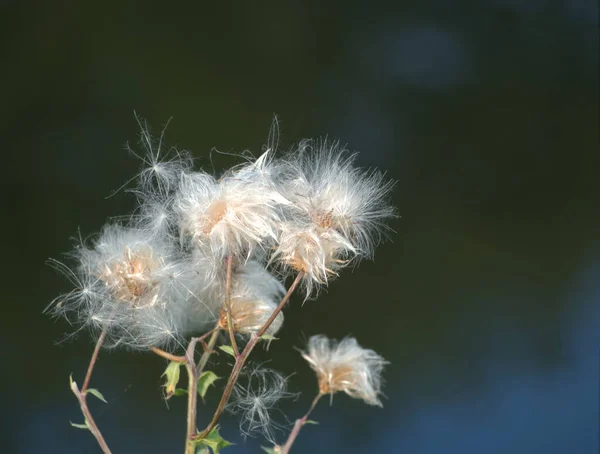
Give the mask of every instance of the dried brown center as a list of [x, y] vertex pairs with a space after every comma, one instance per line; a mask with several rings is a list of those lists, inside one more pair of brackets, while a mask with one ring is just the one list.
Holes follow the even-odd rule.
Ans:
[[318, 212], [312, 216], [312, 221], [320, 227], [325, 228], [331, 228], [334, 223], [333, 210], [326, 212]]
[[351, 366], [338, 366], [319, 375], [319, 391], [324, 394], [335, 393], [335, 392], [347, 389], [353, 382], [353, 376], [354, 372]]
[[202, 231], [205, 235], [209, 235], [217, 224], [222, 220], [226, 213], [227, 209], [227, 203], [223, 200], [217, 200], [211, 204], [206, 211], [201, 217]]
[[106, 265], [103, 273], [99, 276], [111, 290], [116, 298], [130, 302], [133, 305], [137, 306], [142, 298], [146, 296], [156, 287], [156, 283], [150, 277], [151, 272], [159, 266], [158, 261], [153, 258], [152, 250], [150, 248], [134, 252], [128, 247], [123, 259]]

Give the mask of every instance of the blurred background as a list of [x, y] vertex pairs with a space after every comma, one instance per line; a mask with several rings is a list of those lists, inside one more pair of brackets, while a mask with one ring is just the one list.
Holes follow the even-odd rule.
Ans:
[[[397, 182], [393, 195], [399, 214], [391, 240], [377, 250], [376, 259], [342, 275], [317, 301], [292, 300], [279, 341], [255, 357], [290, 376], [290, 390], [303, 392], [298, 401], [282, 403], [282, 412], [292, 421], [304, 413], [316, 391], [315, 377], [297, 352], [311, 335], [321, 333], [338, 338], [350, 334], [388, 359], [384, 409], [369, 407], [342, 394], [320, 404], [312, 417], [321, 424], [304, 428], [295, 446], [294, 453], [597, 453], [599, 432], [600, 296], [600, 219], [598, 101], [598, 6], [596, 0], [485, 0], [477, 2], [433, 0], [417, 2], [196, 2], [191, 5], [143, 2], [2, 2], [0, 9], [1, 89], [0, 120], [3, 154], [3, 269], [1, 333], [3, 372], [0, 453], [100, 453], [91, 434], [68, 425], [83, 419], [68, 386], [68, 375], [82, 381], [93, 346], [86, 333], [57, 345], [72, 328], [41, 313], [49, 301], [70, 288], [66, 279], [44, 264], [49, 257], [63, 260], [79, 230], [84, 237], [97, 232], [107, 217], [128, 214], [134, 207], [134, 198], [125, 192], [108, 197], [139, 171], [141, 163], [124, 149], [128, 142], [135, 146], [139, 136], [134, 109], [158, 134], [172, 116], [165, 139], [169, 145], [192, 151], [199, 166], [219, 172], [238, 160], [219, 153], [261, 152], [274, 114], [279, 115], [283, 151], [302, 138], [328, 135], [360, 153], [359, 165], [384, 169]], [[114, 453], [183, 453], [185, 399], [163, 402], [160, 377], [166, 362], [152, 354], [102, 353], [92, 381], [109, 403], [92, 402], [92, 411]], [[241, 438], [235, 417], [224, 417], [222, 434], [237, 445], [223, 452], [259, 453], [263, 439]], [[199, 411], [201, 426], [213, 411], [218, 393], [213, 391]], [[227, 363], [216, 366], [224, 374]]]

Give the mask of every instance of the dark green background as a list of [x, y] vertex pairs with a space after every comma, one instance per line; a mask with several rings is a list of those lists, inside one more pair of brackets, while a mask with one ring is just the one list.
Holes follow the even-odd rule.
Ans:
[[[293, 347], [303, 347], [308, 336], [319, 333], [339, 338], [349, 333], [390, 360], [384, 409], [372, 408], [339, 394], [330, 408], [324, 401], [313, 416], [322, 424], [305, 428], [294, 453], [598, 453], [600, 274], [598, 101], [598, 9], [596, 1], [490, 0], [477, 2], [432, 0], [417, 2], [196, 2], [192, 4], [133, 2], [7, 2], [0, 5], [2, 181], [2, 409], [0, 453], [99, 453], [91, 436], [68, 425], [82, 419], [67, 382], [70, 372], [81, 382], [92, 347], [87, 335], [56, 345], [71, 329], [64, 321], [53, 322], [41, 313], [47, 303], [70, 286], [43, 262], [71, 249], [70, 236], [94, 234], [109, 216], [127, 214], [134, 206], [132, 197], [123, 192], [105, 199], [139, 170], [139, 164], [123, 147], [138, 138], [134, 109], [159, 132], [171, 115], [167, 143], [193, 152], [199, 165], [220, 171], [237, 160], [211, 151], [213, 147], [223, 152], [260, 151], [274, 113], [280, 115], [282, 149], [303, 138], [328, 135], [361, 152], [359, 164], [384, 169], [396, 181], [393, 198], [402, 217], [392, 223], [397, 233], [376, 253], [376, 261], [344, 274], [315, 302], [292, 301], [280, 341], [256, 358], [290, 375], [290, 389], [303, 392], [299, 400], [282, 406], [291, 421], [304, 412], [315, 390], [314, 377]], [[185, 402], [162, 402], [159, 378], [165, 363], [152, 354], [102, 353], [93, 382], [110, 402], [92, 407], [114, 453], [160, 453], [183, 452]], [[224, 435], [239, 444], [231, 452], [258, 452], [258, 440], [242, 441], [233, 418], [224, 418]], [[216, 402], [214, 391], [199, 416], [204, 422]]]

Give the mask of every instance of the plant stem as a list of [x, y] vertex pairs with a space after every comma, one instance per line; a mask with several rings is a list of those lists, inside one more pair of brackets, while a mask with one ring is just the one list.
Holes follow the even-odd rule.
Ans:
[[99, 351], [105, 339], [107, 332], [105, 328], [101, 333], [96, 343], [87, 371], [81, 391], [84, 394], [88, 388], [93, 370], [99, 354]]
[[174, 355], [156, 347], [152, 347], [151, 350], [158, 355], [170, 361], [179, 362], [181, 363], [186, 362], [186, 356], [180, 356]]
[[206, 437], [215, 427], [229, 399], [243, 367], [253, 349], [281, 311], [302, 279], [304, 273], [300, 272], [297, 276], [278, 306], [273, 312], [269, 318], [258, 332], [250, 338], [244, 349], [237, 357], [233, 368], [219, 403], [211, 421], [205, 429], [196, 436], [196, 439], [201, 439]]
[[236, 342], [232, 318], [231, 313], [231, 286], [232, 264], [233, 259], [231, 255], [229, 255], [226, 260], [226, 276], [225, 299], [225, 308], [227, 320], [227, 327], [229, 334], [232, 348], [235, 354], [236, 358], [239, 356], [239, 352], [238, 347]]
[[197, 366], [197, 373], [198, 377], [201, 375], [210, 357], [214, 350], [215, 345], [217, 341], [220, 330], [218, 324], [213, 331], [210, 338], [205, 350], [203, 353]]
[[86, 397], [93, 370], [98, 357], [99, 351], [105, 339], [107, 332], [105, 328], [100, 335], [97, 342], [89, 364], [82, 388], [79, 390], [76, 382], [71, 381], [71, 389], [79, 402], [81, 410], [85, 418], [85, 422], [89, 429], [96, 439], [100, 447], [105, 454], [112, 454], [108, 446], [96, 424], [87, 405]]
[[192, 441], [196, 434], [196, 420], [197, 406], [198, 384], [198, 376], [194, 357], [195, 355], [195, 346], [199, 339], [197, 338], [192, 338], [188, 346], [186, 353], [186, 366], [188, 377], [188, 402], [187, 425], [185, 452], [187, 454], [194, 454], [195, 449], [195, 445]]
[[281, 446], [278, 452], [280, 454], [288, 454], [291, 448], [301, 429], [304, 425], [320, 399], [324, 395], [320, 392], [313, 400], [311, 405], [309, 409], [305, 415], [301, 418], [296, 420], [293, 429], [290, 434], [285, 444]]

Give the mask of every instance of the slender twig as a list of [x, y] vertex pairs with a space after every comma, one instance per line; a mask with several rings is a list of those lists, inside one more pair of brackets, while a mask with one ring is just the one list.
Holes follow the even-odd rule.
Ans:
[[205, 348], [205, 350], [200, 359], [197, 366], [197, 374], [199, 377], [202, 373], [211, 355], [214, 351], [214, 348], [216, 344], [220, 330], [218, 324], [213, 331], [210, 338], [208, 343]]
[[237, 357], [230, 376], [226, 385], [219, 403], [211, 421], [204, 430], [195, 437], [196, 440], [205, 438], [215, 427], [229, 399], [243, 367], [253, 349], [281, 311], [302, 279], [304, 273], [300, 272], [277, 307], [263, 326], [256, 334], [252, 336], [241, 353]]
[[151, 350], [158, 355], [166, 359], [171, 361], [183, 363], [186, 362], [186, 356], [180, 356], [174, 355], [156, 347], [152, 347]]
[[198, 376], [194, 357], [195, 355], [195, 346], [199, 339], [200, 338], [192, 338], [188, 346], [186, 353], [186, 366], [188, 377], [188, 402], [187, 425], [185, 452], [187, 454], [194, 454], [195, 448], [195, 444], [191, 441], [195, 436], [197, 431], [196, 426], [197, 400], [198, 388]]
[[234, 328], [231, 313], [231, 285], [232, 265], [233, 259], [231, 255], [229, 255], [226, 260], [226, 273], [225, 302], [225, 306], [224, 304], [227, 320], [227, 327], [229, 334], [231, 345], [235, 354], [236, 359], [239, 355], [239, 351], [235, 338]]
[[105, 328], [101, 333], [97, 341], [90, 361], [81, 391], [83, 394], [87, 391], [91, 378], [92, 373], [99, 354], [100, 349], [105, 339], [107, 332]]
[[301, 418], [297, 419], [291, 432], [287, 440], [283, 446], [279, 447], [279, 451], [276, 451], [280, 454], [288, 454], [291, 448], [301, 429], [305, 424], [318, 402], [323, 395], [324, 394], [320, 393], [313, 399], [311, 406], [305, 415]]
[[99, 351], [103, 343], [107, 333], [106, 329], [101, 332], [97, 342], [89, 364], [82, 388], [80, 391], [75, 381], [71, 381], [71, 389], [79, 402], [81, 410], [85, 419], [85, 423], [96, 439], [100, 447], [105, 454], [112, 454], [106, 442], [92, 416], [86, 401], [87, 393], [93, 370], [98, 357]]

